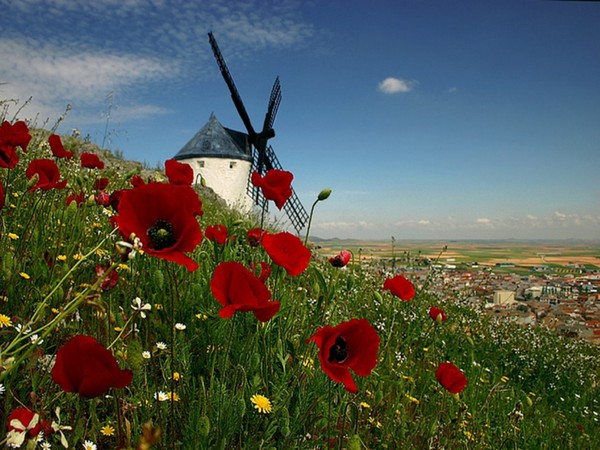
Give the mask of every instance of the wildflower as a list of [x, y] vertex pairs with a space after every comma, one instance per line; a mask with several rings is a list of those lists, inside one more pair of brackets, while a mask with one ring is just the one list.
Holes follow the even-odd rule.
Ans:
[[501, 380], [504, 384], [505, 383], [509, 381], [509, 378], [506, 376], [502, 376], [500, 379], [500, 382]]
[[28, 274], [24, 272], [20, 272], [19, 274], [23, 279], [28, 280], [31, 278]]
[[20, 237], [16, 234], [11, 232], [12, 233], [8, 233], [7, 235], [10, 239], [14, 240], [18, 240], [19, 238]]
[[167, 400], [173, 401], [176, 402], [180, 401], [180, 398], [178, 394], [174, 392], [167, 392], [166, 394]]
[[143, 245], [140, 239], [132, 233], [130, 237], [132, 243], [123, 241], [117, 241], [116, 246], [118, 252], [123, 255], [127, 255], [127, 259], [133, 259], [138, 252], [143, 254]]
[[206, 227], [205, 234], [206, 238], [220, 245], [224, 245], [228, 239], [228, 232], [227, 227], [221, 224]]
[[166, 350], [168, 345], [161, 341], [160, 341], [156, 343], [156, 347], [160, 350]]
[[281, 232], [283, 233], [271, 234], [265, 233], [262, 239], [262, 244], [265, 250], [274, 263], [284, 268], [290, 276], [297, 276], [305, 270], [310, 262], [311, 254], [310, 250], [304, 246], [299, 238], [288, 232]]
[[443, 387], [451, 393], [456, 394], [462, 392], [467, 385], [467, 380], [463, 373], [456, 366], [449, 362], [444, 362], [438, 366], [438, 368], [435, 373], [437, 379]]
[[69, 159], [73, 157], [73, 152], [67, 151], [62, 144], [60, 136], [53, 134], [48, 138], [48, 142], [53, 155], [58, 158], [65, 158]]
[[200, 320], [207, 320], [208, 318], [209, 317], [205, 314], [199, 313], [194, 316]]
[[109, 425], [104, 425], [100, 430], [101, 434], [105, 436], [112, 436], [115, 434], [115, 430], [113, 426]]
[[62, 255], [58, 255], [56, 259], [59, 261], [64, 262], [67, 260], [67, 257], [68, 256], [60, 254]]
[[6, 441], [9, 447], [20, 447], [27, 437], [34, 438], [42, 431], [42, 424], [40, 424], [40, 419], [39, 414], [35, 413], [27, 408], [23, 407], [19, 407], [11, 412], [8, 418], [8, 431]]
[[12, 126], [9, 122], [5, 121], [0, 125], [0, 168], [6, 168], [10, 169], [14, 168], [19, 161], [19, 156], [16, 150], [17, 147], [21, 147], [22, 151], [26, 151], [31, 138], [27, 125], [22, 121], [17, 121]]
[[25, 173], [27, 177], [31, 180], [37, 177], [37, 181], [35, 185], [29, 188], [28, 191], [32, 192], [38, 189], [45, 190], [58, 189], [62, 189], [66, 186], [67, 182], [66, 180], [60, 180], [60, 175], [58, 167], [53, 160], [45, 159], [37, 159], [31, 161]]
[[270, 301], [271, 294], [267, 287], [251, 272], [238, 262], [221, 262], [214, 271], [210, 284], [212, 294], [223, 307], [219, 312], [221, 318], [230, 318], [238, 311], [252, 311], [257, 319], [262, 322], [268, 321], [279, 311], [280, 303], [275, 301]]
[[271, 266], [267, 263], [263, 261], [261, 261], [258, 265], [252, 262], [250, 264], [250, 268], [255, 272], [256, 272], [258, 267], [260, 267], [260, 274], [258, 274], [258, 277], [261, 282], [265, 282], [267, 278], [268, 279], [272, 272], [272, 270]]
[[436, 323], [440, 323], [447, 320], [447, 317], [445, 313], [442, 309], [435, 307], [431, 307], [429, 310], [429, 315]]
[[111, 267], [108, 265], [96, 265], [95, 269], [96, 275], [98, 280], [102, 280], [100, 284], [100, 288], [105, 291], [107, 291], [113, 288], [118, 284], [118, 280], [119, 276], [117, 271], [113, 270], [107, 271]]
[[151, 357], [151, 353], [148, 351], [143, 351], [142, 353], [142, 357], [145, 359], [150, 359]]
[[123, 236], [128, 238], [133, 234], [138, 237], [143, 245], [144, 251], [153, 256], [175, 262], [184, 266], [190, 271], [195, 271], [198, 267], [197, 263], [184, 254], [193, 251], [203, 238], [202, 233], [196, 217], [203, 214], [201, 202], [196, 192], [189, 186], [158, 183], [148, 183], [123, 192], [118, 209], [119, 214], [112, 219], [118, 226]]
[[6, 391], [4, 386], [1, 382], [0, 385], [0, 395], [3, 395], [5, 392]]
[[105, 190], [109, 183], [109, 182], [108, 178], [102, 177], [96, 179], [93, 186], [94, 190], [101, 191]]
[[405, 301], [410, 301], [414, 297], [415, 293], [415, 289], [412, 283], [405, 278], [405, 277], [401, 275], [394, 276], [396, 277], [386, 279], [383, 286], [384, 290], [388, 290], [395, 296]]
[[178, 372], [174, 372], [172, 377], [174, 381], [180, 381], [181, 377], [181, 374]]
[[329, 258], [329, 260], [330, 264], [334, 267], [345, 267], [349, 262], [352, 256], [350, 252], [346, 250], [342, 250], [339, 254], [333, 257]]
[[262, 235], [263, 236], [265, 232], [260, 228], [254, 228], [247, 231], [247, 241], [249, 245], [253, 247], [257, 247], [261, 243], [262, 239]]
[[88, 336], [78, 335], [72, 338], [58, 350], [56, 361], [51, 373], [54, 382], [58, 384], [65, 392], [76, 392], [82, 397], [91, 398], [100, 396], [113, 387], [122, 389], [131, 383], [134, 374], [129, 370], [120, 370], [113, 354], [93, 338]]
[[93, 442], [89, 440], [85, 440], [83, 444], [83, 449], [86, 450], [97, 450], [97, 445]]
[[175, 329], [179, 331], [183, 331], [188, 327], [184, 324], [179, 322], [174, 325]]
[[416, 398], [407, 394], [405, 394], [405, 395], [410, 402], [418, 405], [419, 403], [420, 405], [420, 401]]
[[10, 317], [6, 315], [2, 314], [0, 314], [0, 328], [6, 327], [10, 327], [12, 326], [12, 322]]
[[85, 201], [85, 194], [82, 192], [78, 193], [73, 193], [68, 196], [67, 197], [65, 202], [67, 206], [70, 205], [73, 201], [78, 206], [84, 203]]
[[368, 376], [377, 364], [377, 356], [380, 340], [376, 331], [366, 319], [352, 319], [334, 327], [326, 326], [319, 329], [307, 342], [314, 341], [319, 348], [318, 355], [322, 370], [334, 381], [343, 383], [346, 389], [352, 393], [357, 393], [358, 389], [350, 373], [350, 368], [359, 376]]
[[41, 340], [38, 334], [34, 334], [30, 336], [30, 341], [32, 345], [41, 345], [44, 341], [42, 338]]
[[363, 402], [360, 403], [360, 407], [364, 408], [365, 409], [370, 409], [371, 407], [368, 403], [363, 401]]
[[258, 411], [259, 413], [268, 414], [272, 412], [272, 405], [269, 399], [262, 395], [258, 394], [254, 394], [250, 399], [251, 402]]
[[40, 441], [40, 448], [43, 450], [49, 450], [51, 449], [51, 445], [50, 443], [46, 441], [42, 441], [41, 443]]
[[194, 180], [194, 173], [192, 167], [188, 164], [179, 162], [173, 159], [165, 160], [165, 173], [168, 179], [171, 184], [180, 185], [191, 185]]
[[169, 400], [168, 399], [168, 397], [166, 393], [162, 391], [159, 391], [154, 393], [154, 399], [160, 401], [160, 402]]
[[285, 203], [292, 194], [291, 183], [293, 179], [293, 175], [291, 172], [275, 169], [270, 169], [263, 177], [257, 172], [252, 172], [251, 181], [253, 185], [261, 189], [263, 194], [266, 199], [274, 201], [278, 209], [281, 210]]
[[136, 297], [133, 301], [132, 308], [134, 311], [139, 312], [140, 316], [144, 319], [147, 317], [146, 312], [146, 311], [150, 311], [152, 307], [149, 303], [146, 303], [142, 305], [142, 300], [138, 297]]
[[81, 167], [86, 168], [95, 169], [93, 168], [102, 169], [105, 167], [104, 161], [103, 163], [96, 154], [87, 152], [83, 152], [80, 157]]

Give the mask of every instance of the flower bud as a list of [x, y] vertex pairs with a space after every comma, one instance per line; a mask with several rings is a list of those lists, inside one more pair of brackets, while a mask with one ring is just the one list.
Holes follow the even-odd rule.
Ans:
[[331, 194], [332, 192], [332, 190], [328, 188], [324, 189], [318, 194], [317, 200], [320, 201], [326, 200]]

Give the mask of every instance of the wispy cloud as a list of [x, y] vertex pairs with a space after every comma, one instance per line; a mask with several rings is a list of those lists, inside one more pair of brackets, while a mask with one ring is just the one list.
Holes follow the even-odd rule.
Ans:
[[0, 0], [2, 38], [0, 38], [0, 83], [0, 98], [33, 99], [26, 113], [37, 113], [41, 116], [58, 117], [67, 103], [72, 104], [80, 123], [93, 108], [97, 112], [106, 108], [105, 97], [110, 91], [118, 93], [125, 119], [164, 113], [164, 108], [141, 101], [142, 94], [158, 86], [171, 88], [191, 79], [204, 76], [214, 66], [206, 32], [214, 30], [220, 45], [227, 47], [228, 61], [247, 58], [258, 50], [269, 48], [287, 48], [304, 42], [314, 33], [313, 27], [301, 18], [297, 3], [284, 1], [274, 5], [242, 1], [213, 0], [209, 2], [182, 2], [176, 7], [167, 0], [99, 0], [92, 2], [85, 0], [23, 0], [19, 2]]
[[388, 77], [379, 83], [378, 88], [379, 91], [385, 94], [392, 94], [405, 93], [409, 92], [417, 85], [417, 81], [411, 81], [393, 77]]

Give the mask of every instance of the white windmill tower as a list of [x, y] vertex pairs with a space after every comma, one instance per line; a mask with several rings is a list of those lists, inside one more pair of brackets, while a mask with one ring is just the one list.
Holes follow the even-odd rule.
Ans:
[[[269, 169], [283, 169], [272, 147], [268, 144], [268, 140], [275, 136], [273, 124], [281, 99], [281, 92], [279, 77], [275, 80], [268, 103], [262, 130], [257, 132], [253, 126], [214, 37], [212, 33], [208, 33], [209, 41], [221, 72], [230, 92], [234, 104], [246, 129], [246, 133], [224, 128], [212, 114], [207, 124], [175, 155], [174, 159], [187, 163], [193, 168], [195, 177], [198, 183], [200, 176], [204, 179], [207, 186], [211, 188], [231, 206], [239, 208], [244, 211], [249, 211], [253, 204], [263, 205], [264, 198], [261, 192], [251, 184], [250, 177], [253, 170], [263, 176]], [[292, 194], [283, 207], [291, 223], [298, 233], [303, 228], [308, 219], [308, 215], [293, 188]]]

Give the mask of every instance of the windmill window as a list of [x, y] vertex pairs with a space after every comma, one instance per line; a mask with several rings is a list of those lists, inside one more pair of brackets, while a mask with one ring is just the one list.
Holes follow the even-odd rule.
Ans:
[[198, 167], [200, 168], [204, 168], [205, 166], [205, 161], [198, 161]]
[[236, 162], [234, 161], [230, 161], [229, 165], [230, 169], [232, 169], [236, 166]]

